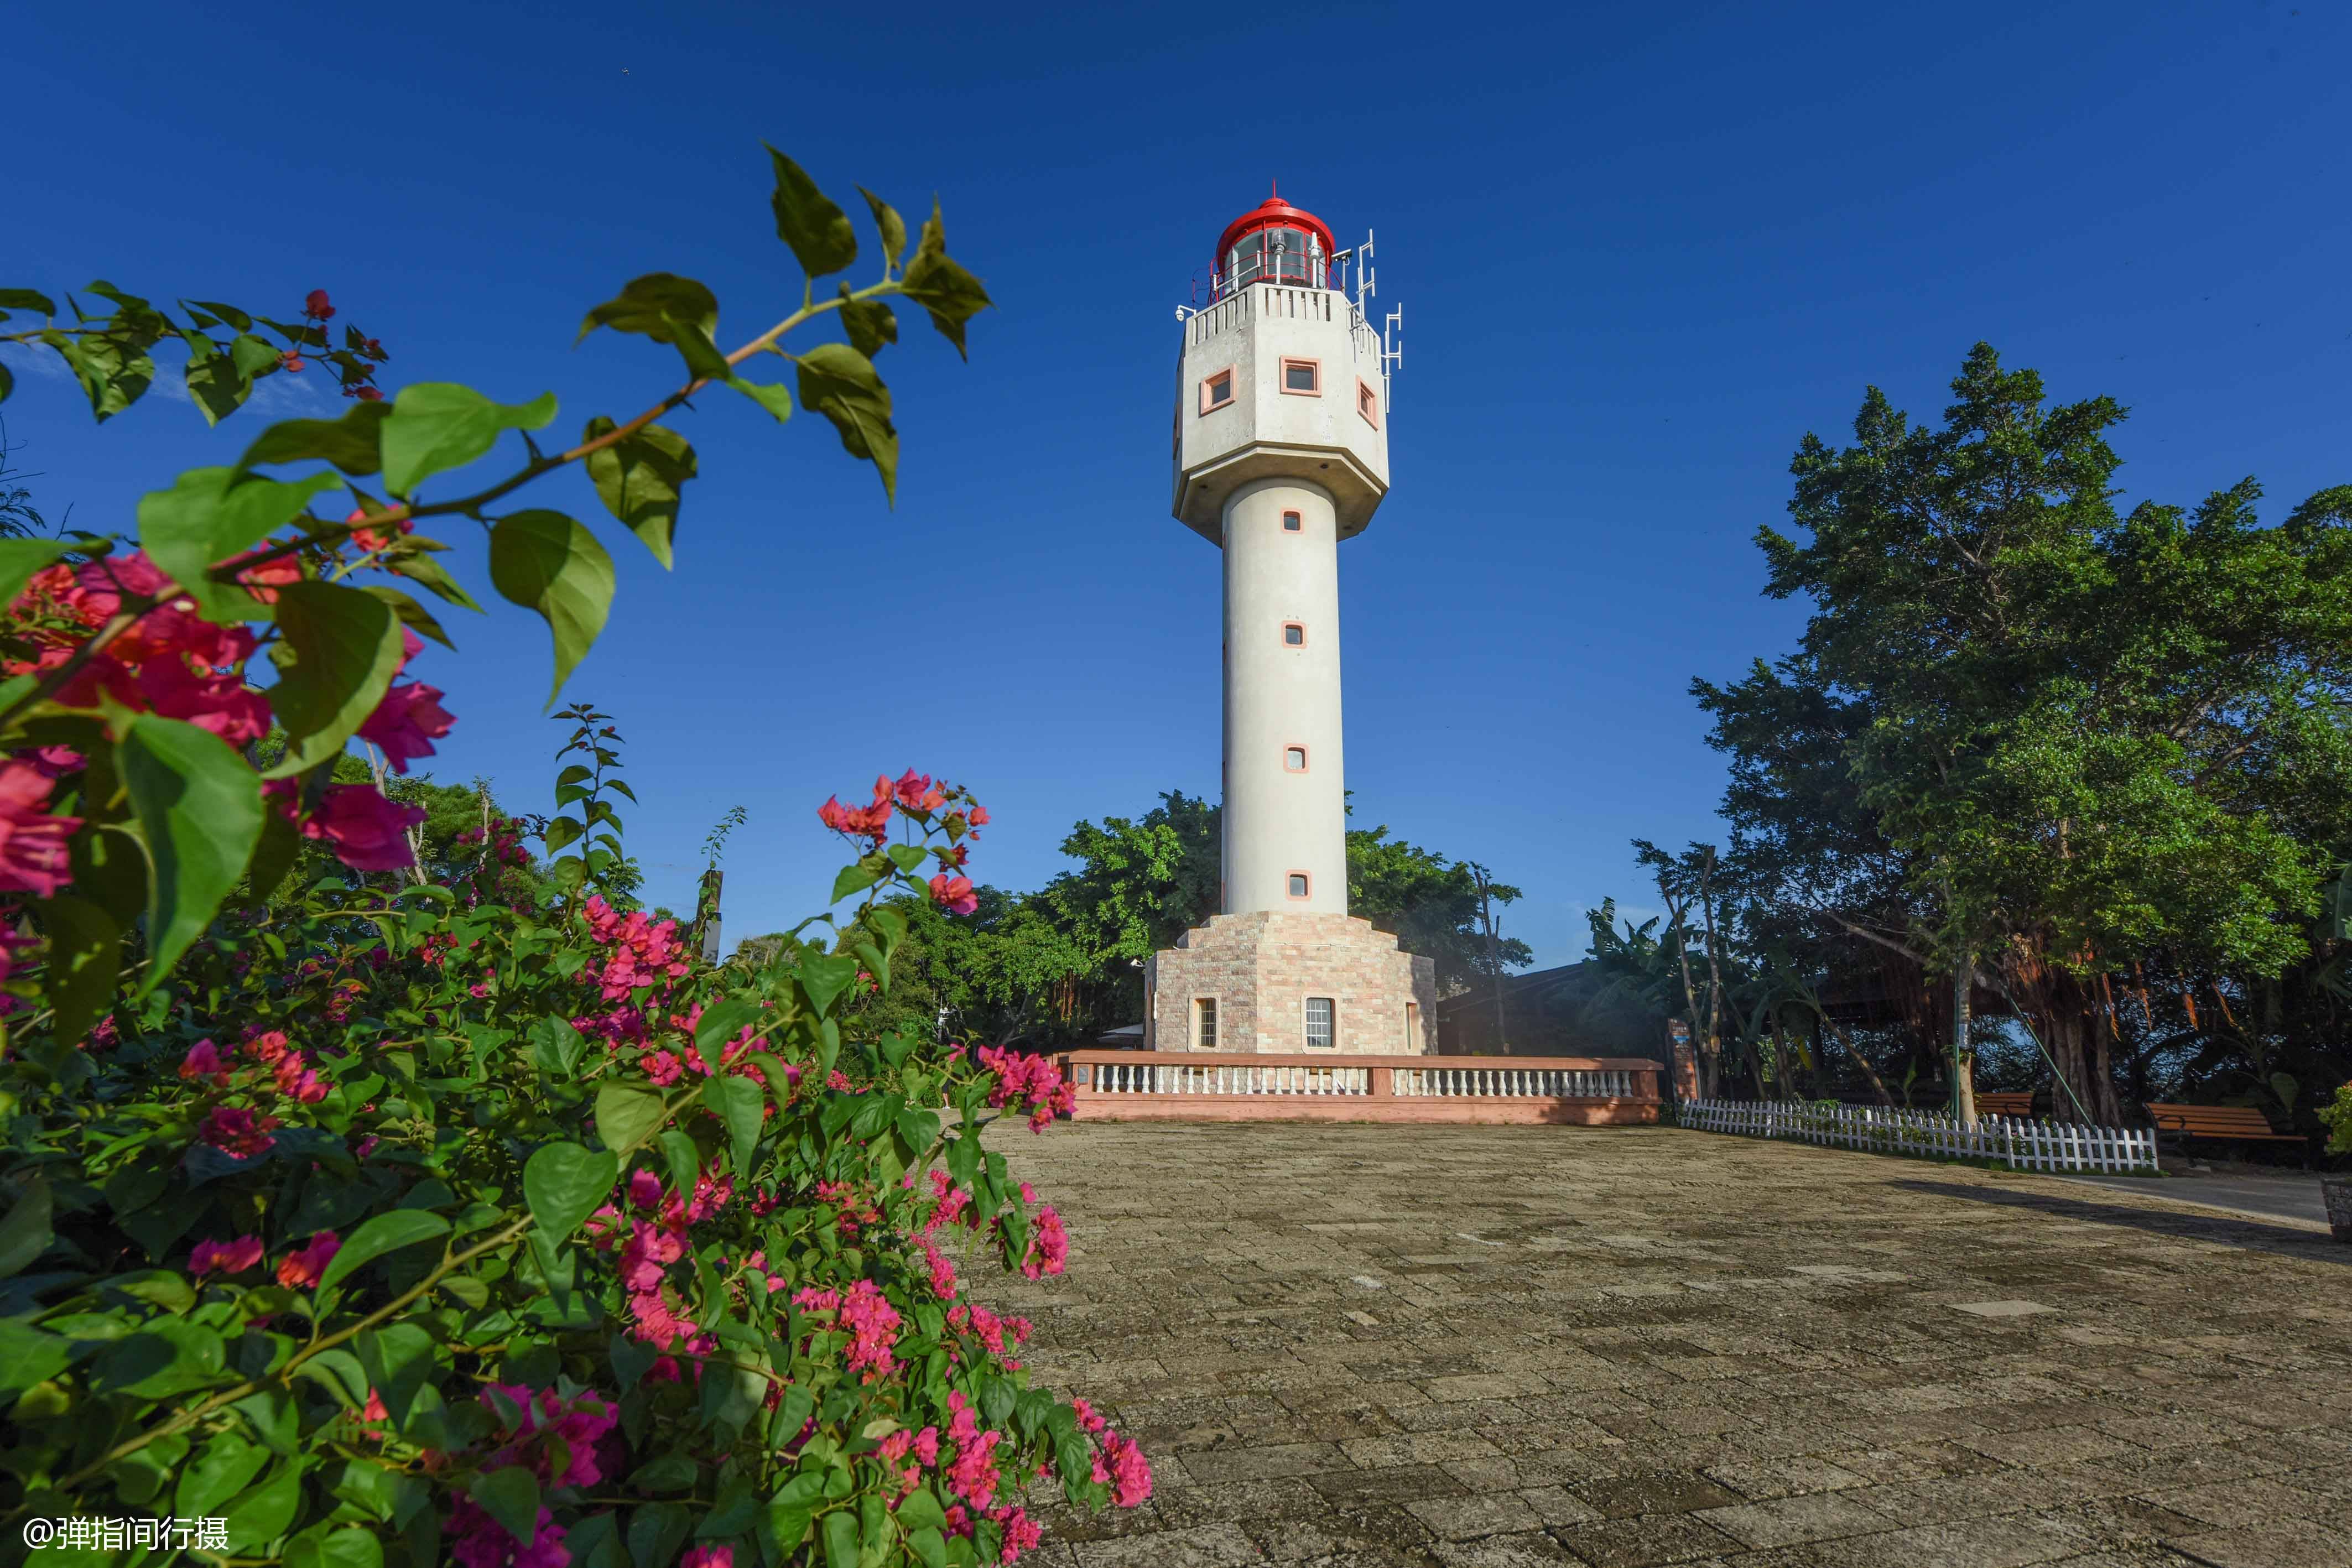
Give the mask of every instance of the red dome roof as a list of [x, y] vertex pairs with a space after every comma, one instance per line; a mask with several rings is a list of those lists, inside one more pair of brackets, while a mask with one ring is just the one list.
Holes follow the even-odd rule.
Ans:
[[1236, 241], [1250, 233], [1278, 227], [1299, 227], [1319, 235], [1327, 256], [1338, 249], [1331, 228], [1317, 216], [1289, 204], [1276, 194], [1234, 221], [1225, 229], [1218, 244], [1215, 260], [1220, 267]]

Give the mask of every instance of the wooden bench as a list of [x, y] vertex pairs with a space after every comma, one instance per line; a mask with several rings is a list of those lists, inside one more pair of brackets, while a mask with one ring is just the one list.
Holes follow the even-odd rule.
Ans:
[[2219, 1140], [2276, 1141], [2301, 1144], [2308, 1142], [2303, 1135], [2275, 1133], [2263, 1112], [2259, 1108], [2156, 1103], [2145, 1106], [2160, 1134], [2175, 1134], [2182, 1138], [2200, 1138]]
[[1979, 1116], [1995, 1115], [2011, 1117], [2026, 1117], [2032, 1115], [2032, 1091], [2018, 1092], [1978, 1092], [1974, 1096], [1975, 1109]]

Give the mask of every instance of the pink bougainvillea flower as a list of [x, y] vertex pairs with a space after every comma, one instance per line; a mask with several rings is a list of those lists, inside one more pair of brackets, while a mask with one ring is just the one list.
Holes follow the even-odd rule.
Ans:
[[855, 837], [865, 837], [878, 841], [887, 835], [892, 807], [887, 796], [864, 808], [843, 807], [836, 797], [831, 797], [817, 810], [821, 821], [831, 830]]
[[691, 1548], [679, 1560], [677, 1568], [734, 1568], [734, 1554], [732, 1546], [723, 1544]]
[[1044, 1276], [1055, 1276], [1064, 1272], [1069, 1246], [1067, 1235], [1056, 1210], [1051, 1205], [1038, 1207], [1034, 1218], [1033, 1233], [1021, 1266], [1023, 1274], [1033, 1281]]
[[56, 780], [34, 762], [11, 758], [0, 767], [0, 890], [25, 891], [44, 898], [51, 896], [72, 881], [68, 841], [82, 819], [48, 814], [46, 808]]
[[425, 808], [401, 805], [385, 799], [373, 785], [332, 785], [324, 790], [318, 811], [301, 827], [305, 836], [330, 841], [338, 858], [352, 868], [364, 871], [398, 870], [415, 863], [405, 831], [425, 821]]
[[933, 902], [950, 913], [961, 915], [971, 915], [976, 910], [978, 903], [972, 883], [967, 878], [960, 875], [951, 877], [940, 873], [929, 880], [929, 890]]
[[290, 1288], [301, 1289], [315, 1285], [340, 1248], [340, 1239], [334, 1231], [320, 1231], [304, 1247], [288, 1255], [278, 1266], [277, 1276], [280, 1283]]
[[259, 1116], [246, 1107], [216, 1107], [198, 1132], [199, 1140], [237, 1159], [251, 1158], [268, 1152], [275, 1143], [270, 1132], [279, 1124], [274, 1116]]
[[[929, 777], [919, 775], [910, 768], [898, 779], [887, 784], [887, 790], [903, 810], [928, 812], [934, 810], [945, 803], [945, 796]], [[877, 798], [883, 791], [877, 786]]]
[[180, 1078], [189, 1081], [208, 1081], [216, 1085], [226, 1084], [227, 1078], [226, 1067], [213, 1040], [205, 1038], [191, 1048], [177, 1071]]
[[653, 1171], [639, 1169], [632, 1174], [629, 1183], [629, 1194], [632, 1204], [639, 1209], [650, 1212], [659, 1206], [664, 1184]]
[[307, 318], [321, 320], [331, 319], [335, 313], [335, 308], [331, 304], [328, 293], [322, 289], [313, 289], [306, 296], [304, 313]]
[[358, 731], [361, 737], [381, 748], [393, 770], [405, 775], [411, 758], [435, 755], [433, 741], [448, 735], [455, 717], [440, 706], [441, 690], [418, 681], [394, 685]]
[[243, 1049], [247, 1053], [264, 1064], [274, 1064], [286, 1055], [289, 1046], [289, 1037], [281, 1031], [249, 1029], [243, 1041]]
[[217, 1271], [226, 1274], [242, 1273], [259, 1265], [265, 1249], [258, 1237], [247, 1235], [226, 1243], [207, 1240], [197, 1243], [192, 1252], [190, 1273], [199, 1276]]

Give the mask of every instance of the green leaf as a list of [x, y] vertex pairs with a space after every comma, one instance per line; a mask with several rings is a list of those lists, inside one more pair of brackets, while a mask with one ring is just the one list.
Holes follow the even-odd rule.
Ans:
[[675, 1126], [664, 1130], [657, 1140], [667, 1166], [672, 1187], [677, 1193], [691, 1197], [701, 1167], [700, 1154], [693, 1140]]
[[228, 1539], [235, 1542], [262, 1543], [282, 1535], [293, 1521], [301, 1500], [302, 1469], [291, 1462], [282, 1462], [276, 1473], [227, 1505], [225, 1515]]
[[519, 1542], [530, 1542], [537, 1537], [541, 1496], [538, 1479], [527, 1467], [511, 1465], [476, 1477], [468, 1488], [468, 1495]]
[[887, 268], [897, 268], [904, 253], [907, 240], [907, 231], [903, 218], [891, 205], [862, 186], [857, 187], [869, 207], [879, 234]]
[[824, 195], [801, 166], [770, 145], [775, 182], [772, 201], [778, 235], [792, 249], [807, 277], [812, 279], [842, 270], [856, 259], [858, 246], [854, 228], [844, 210]]
[[886, 852], [889, 859], [899, 870], [911, 875], [924, 864], [927, 858], [927, 852], [919, 846], [905, 844], [890, 845]]
[[654, 273], [631, 280], [617, 297], [592, 309], [583, 319], [574, 343], [600, 327], [645, 335], [657, 343], [674, 343], [680, 326], [698, 328], [706, 339], [715, 334], [719, 307], [711, 290], [698, 281], [667, 273]]
[[247, 449], [237, 464], [241, 471], [263, 465], [323, 459], [348, 476], [359, 476], [376, 474], [382, 466], [381, 442], [383, 425], [393, 411], [391, 404], [362, 402], [337, 420], [301, 419], [280, 422], [267, 428]]
[[701, 1091], [704, 1101], [730, 1130], [734, 1165], [738, 1173], [749, 1175], [751, 1155], [761, 1129], [763, 1099], [759, 1084], [745, 1077], [725, 1074], [707, 1079]]
[[5, 1218], [0, 1220], [0, 1279], [14, 1276], [37, 1260], [49, 1246], [53, 1239], [53, 1202], [50, 1186], [45, 1177], [35, 1176], [22, 1188]]
[[827, 1013], [835, 1001], [854, 981], [858, 966], [855, 958], [848, 956], [827, 956], [807, 952], [800, 959], [799, 975], [802, 988], [808, 997], [814, 1010], [820, 1018]]
[[837, 874], [830, 900], [835, 903], [871, 886], [887, 873], [888, 862], [880, 856], [869, 854], [852, 865], [843, 868]]
[[870, 359], [885, 346], [898, 342], [898, 328], [896, 315], [887, 304], [879, 300], [860, 300], [856, 298], [845, 281], [839, 287], [841, 302], [839, 311], [851, 343], [860, 353]]
[[71, 1340], [39, 1330], [16, 1319], [0, 1318], [0, 1410], [11, 1406], [24, 1392], [64, 1369], [72, 1360], [74, 1353]]
[[659, 1502], [638, 1507], [632, 1514], [626, 1535], [627, 1547], [632, 1563], [642, 1565], [673, 1564], [690, 1531], [693, 1516], [682, 1504]]
[[[215, 424], [242, 406], [252, 390], [252, 380], [226, 353], [206, 352], [193, 349], [184, 369], [184, 381], [192, 401], [210, 424]], [[199, 338], [194, 341], [199, 345], [205, 340]]]
[[37, 310], [46, 317], [54, 317], [57, 309], [49, 298], [34, 290], [22, 288], [0, 288], [0, 308]]
[[40, 925], [47, 940], [45, 995], [55, 1012], [51, 1027], [56, 1040], [77, 1045], [113, 1003], [119, 981], [121, 926], [100, 904], [77, 895], [62, 894], [37, 904]]
[[619, 1176], [619, 1160], [610, 1152], [593, 1152], [574, 1143], [548, 1144], [531, 1155], [523, 1171], [524, 1197], [536, 1223], [552, 1238], [570, 1238], [589, 1216], [609, 1197]]
[[596, 1134], [615, 1155], [625, 1155], [642, 1145], [666, 1114], [663, 1095], [646, 1084], [610, 1081], [599, 1089], [595, 1107]]
[[[673, 566], [673, 544], [683, 485], [698, 476], [698, 459], [686, 438], [658, 424], [649, 424], [616, 444], [591, 454], [585, 461], [589, 475], [608, 511], [636, 535], [667, 570]], [[592, 418], [583, 433], [583, 444], [599, 439], [618, 428], [609, 417]]]
[[975, 314], [993, 304], [981, 282], [946, 255], [940, 210], [935, 200], [934, 213], [924, 225], [915, 256], [908, 265], [901, 283], [902, 294], [926, 308], [936, 329], [958, 348], [959, 353], [968, 359], [964, 326]]
[[374, 1533], [362, 1526], [344, 1525], [316, 1534], [307, 1531], [289, 1543], [285, 1558], [286, 1568], [383, 1568], [383, 1549]]
[[415, 555], [400, 558], [384, 563], [387, 570], [419, 583], [446, 601], [479, 612], [481, 608], [463, 587], [428, 555]]
[[585, 1045], [584, 1039], [575, 1026], [563, 1017], [550, 1015], [538, 1019], [530, 1031], [535, 1059], [542, 1071], [551, 1076], [567, 1080], [576, 1073]]
[[158, 568], [175, 580], [208, 620], [223, 622], [268, 618], [270, 612], [236, 586], [212, 581], [209, 569], [247, 552], [276, 529], [304, 512], [312, 497], [341, 484], [332, 474], [318, 474], [289, 484], [258, 478], [228, 468], [210, 467], [183, 472], [171, 490], [152, 492], [142, 497], [137, 513], [141, 543]]
[[454, 651], [455, 645], [435, 616], [412, 596], [403, 591], [379, 584], [364, 586], [361, 591], [379, 600], [390, 607], [402, 625]]
[[264, 809], [260, 779], [240, 755], [212, 733], [183, 721], [142, 713], [131, 721], [117, 750], [120, 768], [153, 866], [146, 930], [152, 958], [134, 995], [142, 997], [163, 980], [240, 880], [262, 833]]
[[490, 451], [501, 433], [509, 429], [534, 430], [545, 427], [555, 416], [558, 402], [551, 391], [526, 404], [502, 405], [461, 384], [415, 383], [401, 389], [380, 431], [383, 481], [390, 492], [406, 497], [425, 477], [469, 464]]
[[234, 307], [215, 302], [195, 300], [182, 302], [184, 306], [193, 305], [215, 317], [239, 331], [249, 331], [253, 324], [253, 319], [247, 313]]
[[893, 502], [898, 454], [898, 436], [890, 419], [891, 397], [868, 359], [848, 344], [820, 343], [799, 357], [799, 393], [802, 405], [825, 416], [836, 428], [845, 452], [874, 463]]
[[345, 1240], [323, 1271], [318, 1288], [321, 1291], [336, 1284], [362, 1266], [384, 1254], [449, 1232], [451, 1223], [441, 1216], [424, 1209], [399, 1209], [379, 1214], [362, 1224]]
[[5, 402], [13, 391], [15, 383], [13, 373], [4, 362], [0, 362], [0, 402]]
[[24, 592], [33, 575], [50, 564], [68, 548], [67, 541], [44, 538], [0, 538], [0, 606], [12, 605]]
[[269, 1451], [231, 1434], [222, 1433], [207, 1437], [181, 1474], [173, 1499], [173, 1511], [179, 1516], [202, 1518], [213, 1516], [218, 1506], [247, 1487], [268, 1461]]
[[257, 379], [264, 375], [276, 372], [280, 367], [280, 352], [264, 340], [248, 332], [242, 332], [230, 346], [229, 353], [234, 367], [249, 379]]
[[536, 610], [550, 625], [553, 640], [555, 674], [548, 702], [551, 707], [569, 674], [596, 640], [605, 622], [616, 584], [613, 560], [592, 533], [567, 515], [536, 508], [506, 516], [495, 523], [490, 542], [490, 570], [494, 586], [509, 601]]
[[395, 1322], [361, 1333], [357, 1341], [358, 1359], [364, 1372], [365, 1385], [374, 1389], [395, 1425], [404, 1426], [418, 1395], [430, 1380], [436, 1367], [435, 1342], [424, 1328], [413, 1322]]
[[825, 1568], [859, 1568], [859, 1535], [856, 1517], [846, 1509], [835, 1511], [824, 1517], [823, 1532], [825, 1553]]
[[789, 389], [779, 383], [756, 382], [739, 376], [730, 376], [725, 383], [759, 405], [780, 423], [788, 422], [793, 410], [792, 397]]
[[747, 1026], [763, 1017], [763, 1010], [758, 1004], [740, 998], [728, 998], [711, 1005], [699, 1015], [694, 1031], [696, 1048], [715, 1066], [719, 1053]]
[[393, 605], [361, 590], [307, 579], [279, 588], [276, 616], [284, 639], [275, 656], [283, 667], [289, 653], [292, 661], [268, 693], [273, 712], [289, 737], [286, 756], [265, 775], [274, 779], [301, 774], [337, 755], [383, 699], [404, 658], [401, 620]]
[[898, 1502], [896, 1511], [899, 1522], [908, 1531], [941, 1527], [946, 1523], [944, 1511], [935, 1493], [928, 1487], [919, 1487]]

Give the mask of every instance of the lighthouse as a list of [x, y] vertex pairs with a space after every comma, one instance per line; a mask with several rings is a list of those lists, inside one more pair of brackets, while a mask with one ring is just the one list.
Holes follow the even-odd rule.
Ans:
[[1152, 1050], [1264, 1053], [1419, 1054], [1433, 1048], [1435, 1002], [1433, 966], [1348, 911], [1339, 545], [1364, 532], [1389, 487], [1389, 382], [1396, 352], [1366, 317], [1373, 284], [1370, 243], [1341, 251], [1328, 225], [1276, 194], [1226, 225], [1190, 304], [1181, 308], [1172, 458], [1174, 517], [1221, 550], [1223, 620], [1223, 870], [1219, 913], [1146, 964], [1146, 1042]]

